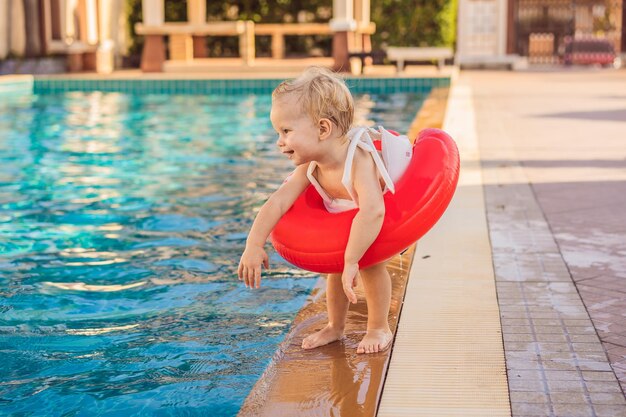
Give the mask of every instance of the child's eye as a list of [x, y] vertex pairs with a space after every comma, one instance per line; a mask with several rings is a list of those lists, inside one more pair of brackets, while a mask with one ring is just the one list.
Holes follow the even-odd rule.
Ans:
[[284, 129], [281, 131], [285, 134], [289, 133], [290, 131], [290, 129]]

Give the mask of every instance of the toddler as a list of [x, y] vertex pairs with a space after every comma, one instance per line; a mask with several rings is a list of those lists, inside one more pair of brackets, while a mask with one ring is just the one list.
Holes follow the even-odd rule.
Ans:
[[250, 288], [259, 288], [261, 279], [261, 266], [269, 267], [268, 257], [264, 249], [265, 242], [275, 225], [309, 184], [313, 184], [321, 196], [328, 211], [332, 213], [359, 208], [350, 229], [350, 235], [344, 256], [345, 266], [342, 273], [327, 274], [327, 301], [328, 323], [323, 329], [304, 338], [301, 348], [312, 349], [339, 340], [343, 335], [349, 304], [358, 302], [354, 290], [359, 276], [362, 281], [368, 309], [367, 331], [357, 348], [357, 353], [373, 353], [383, 351], [391, 345], [392, 335], [388, 322], [391, 293], [391, 280], [384, 262], [365, 268], [360, 268], [358, 262], [380, 232], [385, 214], [383, 195], [388, 189], [394, 192], [393, 183], [369, 136], [371, 129], [359, 128], [350, 130], [354, 116], [353, 98], [343, 80], [329, 70], [315, 67], [307, 70], [298, 78], [281, 83], [272, 93], [271, 123], [278, 134], [277, 144], [281, 152], [294, 163], [296, 169], [278, 190], [274, 192], [260, 210], [252, 226], [238, 268], [238, 277]]

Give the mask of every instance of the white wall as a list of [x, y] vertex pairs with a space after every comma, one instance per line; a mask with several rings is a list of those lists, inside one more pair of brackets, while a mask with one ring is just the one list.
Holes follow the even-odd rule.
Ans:
[[482, 59], [488, 60], [506, 55], [507, 17], [507, 0], [459, 0], [457, 43], [457, 63], [462, 64], [466, 62], [476, 62]]

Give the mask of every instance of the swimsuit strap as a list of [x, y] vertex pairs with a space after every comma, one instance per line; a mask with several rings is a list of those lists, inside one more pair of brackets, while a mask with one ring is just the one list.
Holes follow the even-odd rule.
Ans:
[[333, 198], [328, 195], [313, 175], [313, 173], [317, 166], [317, 162], [313, 161], [309, 165], [307, 171], [307, 176], [311, 183], [320, 195], [327, 210], [332, 213], [338, 213], [356, 208], [358, 207], [355, 200], [351, 200], [338, 198]]
[[370, 135], [379, 136], [382, 134], [374, 129], [364, 127], [352, 128], [348, 133], [350, 142], [342, 179], [342, 183], [354, 201], [357, 201], [355, 193], [352, 186], [351, 175], [354, 156], [356, 152], [356, 147], [358, 146], [372, 154], [375, 163], [388, 189], [395, 194], [395, 187], [377, 150]]
[[307, 176], [309, 180], [314, 187], [326, 203], [331, 203], [332, 199], [325, 191], [321, 186], [314, 176], [312, 175], [318, 164], [314, 161], [311, 161], [308, 167], [307, 172]]

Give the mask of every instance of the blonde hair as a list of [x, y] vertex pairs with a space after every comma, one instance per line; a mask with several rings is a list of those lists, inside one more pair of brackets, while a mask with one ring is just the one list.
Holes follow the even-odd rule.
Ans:
[[331, 120], [338, 128], [341, 134], [345, 135], [351, 127], [354, 119], [354, 103], [351, 93], [340, 76], [323, 67], [309, 67], [300, 76], [294, 79], [284, 81], [276, 87], [272, 94], [272, 101], [288, 94], [296, 94], [303, 110], [316, 122], [324, 118]]

